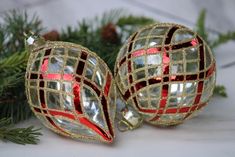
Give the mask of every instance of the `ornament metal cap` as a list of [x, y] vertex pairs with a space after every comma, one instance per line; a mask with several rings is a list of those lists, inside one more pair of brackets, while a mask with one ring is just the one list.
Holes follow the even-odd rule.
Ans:
[[143, 123], [143, 119], [141, 115], [132, 107], [124, 102], [120, 96], [119, 93], [117, 99], [117, 108], [116, 119], [118, 120], [117, 125], [117, 129], [118, 127], [119, 131], [124, 132], [129, 130], [133, 130], [139, 128]]
[[35, 34], [35, 33], [31, 31], [28, 33], [24, 32], [25, 40], [25, 45], [27, 50], [30, 51], [35, 48], [43, 45], [46, 43], [45, 39], [41, 36]]

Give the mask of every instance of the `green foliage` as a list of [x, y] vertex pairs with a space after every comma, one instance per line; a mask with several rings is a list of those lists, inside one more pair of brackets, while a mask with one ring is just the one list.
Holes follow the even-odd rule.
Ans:
[[206, 11], [204, 8], [200, 13], [196, 24], [196, 30], [199, 35], [206, 41], [208, 41], [208, 36], [205, 26]]
[[10, 141], [15, 143], [24, 145], [27, 144], [37, 144], [39, 140], [39, 136], [42, 135], [39, 131], [40, 131], [40, 129], [36, 129], [32, 126], [25, 128], [10, 128], [11, 120], [6, 118], [2, 118], [1, 120], [0, 118], [0, 139], [4, 141]]
[[229, 32], [222, 34], [224, 33], [219, 34], [217, 39], [213, 40], [211, 43], [211, 47], [214, 48], [218, 47], [219, 46], [232, 40], [235, 40], [235, 30], [234, 32], [230, 32], [229, 30]]
[[15, 53], [10, 56], [0, 60], [0, 76], [1, 74], [0, 81], [0, 95], [3, 95], [3, 92], [10, 88], [12, 88], [18, 84], [24, 82], [24, 72], [27, 63], [28, 55], [26, 52], [21, 52], [23, 53]]
[[42, 27], [41, 22], [37, 16], [35, 15], [34, 14], [32, 18], [29, 18], [27, 13], [14, 10], [7, 13], [6, 13], [3, 19], [3, 22], [1, 26], [0, 41], [1, 48], [0, 50], [1, 58], [5, 56], [9, 56], [14, 53], [16, 52], [20, 52], [24, 50], [24, 34], [22, 33], [32, 31], [36, 33], [40, 33], [41, 32], [43, 28]]
[[218, 95], [223, 97], [227, 97], [226, 88], [224, 86], [220, 85], [216, 85], [216, 87], [214, 89], [214, 95]]
[[[76, 43], [84, 46], [97, 53], [107, 64], [110, 68], [112, 70], [114, 69], [114, 65], [117, 54], [119, 50], [122, 45], [124, 40], [140, 27], [141, 27], [148, 24], [154, 23], [153, 19], [141, 16], [140, 17], [136, 16], [128, 15], [122, 15], [122, 10], [113, 10], [111, 11], [103, 14], [102, 18], [97, 17], [96, 16], [94, 20], [82, 20], [82, 21], [78, 23], [78, 26], [74, 28], [70, 27], [70, 26], [63, 30], [62, 31], [61, 35], [60, 40], [65, 41]], [[121, 30], [118, 34], [118, 38], [116, 43], [112, 43], [103, 40], [101, 35], [103, 27], [110, 23], [117, 27], [116, 28]], [[96, 26], [95, 28], [93, 27]]]
[[[111, 63], [110, 61], [110, 56], [115, 55], [119, 52], [118, 51], [119, 47], [120, 49], [121, 43], [111, 44], [113, 43], [105, 42], [103, 41], [100, 34], [101, 34], [101, 29], [103, 28], [98, 28], [94, 30], [92, 29], [92, 25], [88, 25], [88, 22], [84, 20], [80, 23], [79, 23], [77, 28], [75, 28], [67, 27], [67, 29], [62, 31], [61, 38], [59, 38], [63, 41], [66, 41], [76, 43], [89, 48], [92, 51], [96, 52], [99, 56], [105, 60], [110, 67], [110, 68], [114, 67], [112, 63], [116, 60], [112, 59]], [[115, 58], [116, 57], [111, 57], [111, 58]]]
[[[234, 32], [228, 31], [230, 32], [222, 33], [218, 34], [216, 38], [211, 39], [208, 37], [210, 37], [207, 31], [205, 26], [206, 14], [206, 10], [203, 10], [201, 11], [196, 24], [196, 30], [201, 37], [206, 41], [212, 50], [213, 53], [217, 47], [228, 42], [229, 41], [235, 40], [235, 30]], [[223, 97], [227, 97], [227, 95], [225, 87], [223, 85], [219, 85], [215, 87], [214, 91], [214, 95], [218, 95]]]
[[26, 32], [32, 31], [36, 33], [40, 33], [42, 29], [41, 21], [35, 15], [31, 18], [29, 18], [27, 13], [13, 10], [8, 13], [3, 17], [3, 21], [0, 25], [0, 112], [0, 119], [4, 117], [11, 118], [11, 121], [15, 123], [22, 120], [26, 119], [32, 115], [30, 109], [27, 104], [24, 89], [24, 79], [25, 69], [27, 62], [28, 58], [28, 54], [24, 50], [24, 37], [23, 33]]
[[229, 31], [225, 33], [219, 33], [216, 38], [210, 39], [210, 37], [207, 30], [206, 29], [205, 23], [206, 17], [206, 10], [204, 9], [200, 12], [196, 25], [196, 30], [201, 37], [207, 42], [212, 50], [213, 50], [219, 46], [228, 42], [228, 41], [235, 40], [235, 31]]
[[149, 24], [151, 24], [156, 23], [154, 22], [156, 21], [151, 18], [146, 17], [142, 16], [136, 17], [138, 16], [128, 15], [130, 16], [126, 16], [120, 17], [116, 24], [121, 27], [124, 27], [128, 25], [131, 26], [139, 26], [137, 25], [141, 26]]
[[[123, 9], [114, 9], [107, 12], [105, 12], [100, 16], [101, 17], [97, 16], [93, 19], [89, 20], [86, 21], [90, 21], [90, 26], [97, 26], [99, 28], [103, 28], [102, 27], [109, 23], [116, 23], [120, 18], [124, 16], [125, 12]], [[94, 27], [92, 28], [97, 29], [96, 27]]]

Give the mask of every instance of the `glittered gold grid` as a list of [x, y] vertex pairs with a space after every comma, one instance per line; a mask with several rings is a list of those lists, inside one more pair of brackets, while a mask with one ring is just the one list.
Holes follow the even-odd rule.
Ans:
[[[80, 91], [80, 105], [82, 108], [83, 114], [77, 114], [73, 102], [75, 97], [72, 89], [64, 88], [67, 86], [72, 86], [78, 81], [74, 78], [80, 78], [79, 84], [80, 86], [80, 90], [86, 89], [93, 90], [84, 83], [84, 79], [89, 83], [94, 84], [97, 89], [102, 93], [99, 96], [91, 97], [91, 100], [98, 100], [98, 105], [101, 109], [102, 118], [105, 120], [104, 112], [110, 117], [110, 126], [113, 132], [113, 126], [116, 107], [116, 90], [114, 82], [112, 80], [112, 75], [106, 64], [94, 53], [79, 45], [63, 42], [46, 42], [45, 45], [31, 49], [31, 54], [28, 63], [26, 77], [26, 92], [29, 103], [36, 116], [42, 121], [44, 125], [56, 132], [63, 135], [84, 140], [97, 140], [107, 142], [112, 142], [110, 141], [106, 141], [97, 134], [84, 134], [80, 131], [75, 133], [65, 128], [71, 125], [75, 128], [84, 127], [84, 129], [91, 130], [90, 128], [79, 123], [79, 117], [85, 117], [89, 120], [90, 116], [86, 113], [82, 103], [83, 98]], [[45, 111], [47, 114], [49, 110], [54, 111], [62, 111], [65, 113], [72, 114], [76, 119], [72, 120], [62, 116], [53, 116], [48, 113], [46, 117], [50, 117], [53, 122], [59, 124], [59, 126], [63, 131], [51, 125], [45, 117]], [[41, 73], [40, 69], [43, 65], [44, 60], [48, 58], [48, 69], [43, 75], [57, 74], [61, 77], [60, 79], [52, 80], [45, 78], [40, 78]], [[62, 64], [62, 67], [52, 69], [52, 71], [49, 71], [51, 63], [56, 62], [56, 58], [60, 60]], [[80, 62], [84, 63], [83, 73], [79, 75], [75, 72], [76, 68]], [[44, 90], [44, 95], [46, 107], [42, 108], [40, 101], [40, 90]], [[107, 97], [105, 94], [105, 87], [108, 74], [110, 77], [110, 88]], [[106, 112], [102, 108], [103, 104], [100, 100], [104, 97], [107, 101], [108, 110]], [[71, 102], [70, 108], [65, 108], [64, 104], [69, 103], [64, 101], [66, 96]], [[73, 76], [73, 80], [63, 80], [66, 74]], [[104, 125], [103, 129], [107, 134], [109, 131], [108, 125]], [[50, 95], [54, 97], [55, 102], [50, 103], [49, 99]], [[82, 59], [82, 52], [87, 53], [87, 59]], [[38, 77], [33, 79], [28, 78], [33, 74], [34, 74]], [[34, 110], [35, 107], [43, 111], [41, 113]], [[44, 83], [44, 87], [39, 87], [42, 80]], [[50, 54], [46, 56], [47, 50], [51, 49]], [[97, 75], [98, 74], [102, 81], [97, 81]], [[66, 66], [68, 66], [69, 64], [71, 68], [66, 70]], [[66, 125], [59, 121], [66, 121]], [[91, 121], [97, 125], [100, 125], [94, 121]], [[111, 139], [114, 136], [109, 135]], [[57, 89], [54, 87], [60, 87]]]
[[[132, 35], [127, 42], [121, 49], [117, 58], [115, 66], [115, 78], [118, 86], [123, 96], [129, 91], [130, 95], [127, 99], [127, 103], [135, 107], [144, 117], [147, 122], [158, 125], [172, 125], [180, 123], [186, 118], [191, 117], [189, 116], [199, 108], [198, 107], [192, 111], [193, 105], [189, 100], [194, 100], [196, 96], [201, 94], [204, 98], [203, 103], [207, 103], [212, 93], [215, 82], [215, 74], [212, 74], [207, 78], [200, 76], [215, 65], [215, 60], [209, 48], [203, 40], [194, 32], [183, 26], [169, 23], [162, 23], [145, 27]], [[163, 86], [168, 85], [168, 93], [166, 105], [161, 114], [153, 111], [151, 113], [145, 112], [145, 109], [159, 110], [160, 101], [164, 98], [161, 96]], [[164, 55], [168, 55], [169, 63], [169, 72], [165, 74], [163, 69], [166, 64], [163, 59]], [[177, 27], [169, 44], [165, 44], [169, 33], [173, 27]], [[200, 70], [200, 48], [203, 48], [204, 62], [204, 68]], [[187, 43], [188, 42], [197, 42], [191, 44], [193, 45], [174, 50], [173, 46]], [[176, 89], [183, 91], [178, 95], [171, 95], [170, 89], [175, 86], [182, 89]], [[138, 91], [134, 86], [136, 83], [146, 81], [145, 87]], [[172, 81], [169, 78], [175, 75], [181, 75], [185, 78], [179, 81]], [[179, 114], [180, 108], [184, 106], [188, 106], [192, 108], [187, 112]], [[160, 79], [160, 82], [155, 84], [150, 85], [148, 82], [149, 79]], [[172, 108], [177, 108], [177, 112], [173, 114], [166, 114], [167, 110]], [[202, 92], [197, 92], [198, 84], [204, 80]], [[190, 80], [186, 80], [186, 75], [196, 75], [196, 79]], [[177, 40], [180, 34], [190, 37], [183, 40]], [[186, 87], [190, 85], [195, 86], [194, 91], [187, 91]], [[159, 52], [153, 54], [149, 52], [153, 48], [157, 48]], [[158, 90], [154, 97], [149, 90], [153, 89]], [[181, 103], [175, 104], [173, 100], [177, 98]], [[136, 107], [135, 98], [137, 99], [137, 103], [143, 111]], [[159, 119], [154, 121], [150, 120], [159, 115]], [[128, 64], [131, 63], [131, 72], [128, 71]], [[209, 78], [210, 86], [205, 83]], [[149, 76], [151, 72], [156, 74], [153, 76]], [[153, 62], [152, 65], [148, 65], [147, 62]], [[190, 99], [185, 102], [185, 97]], [[198, 43], [200, 38], [201, 43]], [[142, 63], [139, 65], [135, 63]]]

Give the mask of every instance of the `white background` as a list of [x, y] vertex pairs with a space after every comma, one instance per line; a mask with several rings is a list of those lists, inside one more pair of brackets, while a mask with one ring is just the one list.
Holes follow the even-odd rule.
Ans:
[[[207, 156], [205, 157], [214, 156], [234, 156], [235, 152], [235, 99], [234, 95], [235, 91], [235, 65], [228, 68], [222, 68], [222, 66], [235, 61], [235, 42], [230, 42], [216, 49], [217, 67], [218, 71], [217, 76], [217, 83], [222, 84], [226, 86], [229, 97], [227, 98], [214, 97], [204, 111], [199, 114], [199, 116], [194, 118], [175, 128], [159, 128], [147, 125], [137, 130], [123, 133], [116, 131], [117, 136], [113, 145], [86, 143], [73, 140], [59, 136], [43, 127], [38, 120], [32, 119], [18, 125], [20, 127], [32, 125], [42, 128], [43, 135], [38, 145], [29, 145], [23, 146], [8, 142], [4, 143], [0, 141], [0, 157], [19, 157], [23, 156], [44, 157], [60, 156], [77, 157], [81, 156], [100, 157], [110, 156], [114, 157], [129, 156], [155, 156], [175, 156]], [[235, 21], [234, 17], [235, 1], [229, 0], [179, 0], [175, 1], [165, 0], [122, 0], [118, 1], [112, 0], [50, 0], [0, 0], [0, 13], [1, 17], [6, 11], [15, 8], [22, 10], [26, 9], [30, 14], [37, 13], [43, 21], [43, 25], [47, 27], [47, 30], [64, 28], [68, 25], [76, 25], [78, 20], [85, 18], [91, 18], [104, 12], [114, 8], [124, 8], [130, 13], [137, 15], [145, 15], [164, 22], [176, 22], [192, 27], [195, 22], [199, 12], [203, 8], [207, 8], [207, 27], [218, 32], [224, 32], [230, 30], [235, 30]]]

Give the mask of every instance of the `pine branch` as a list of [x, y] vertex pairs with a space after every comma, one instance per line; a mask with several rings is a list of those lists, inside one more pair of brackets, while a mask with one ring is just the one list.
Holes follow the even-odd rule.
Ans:
[[24, 91], [23, 92], [21, 88], [21, 92], [20, 99], [11, 95], [14, 95], [14, 93], [8, 93], [3, 96], [5, 97], [1, 97], [0, 104], [0, 119], [3, 118], [11, 118], [11, 122], [14, 123], [16, 123], [25, 120], [29, 118], [33, 115], [26, 99]]
[[25, 52], [21, 52], [23, 53], [13, 53], [11, 56], [7, 57], [0, 61], [0, 110], [2, 111], [0, 114], [0, 118], [7, 117], [7, 118], [11, 118], [12, 122], [15, 123], [28, 118], [32, 115], [30, 108], [28, 106], [25, 95], [24, 90], [24, 80], [25, 70], [28, 58], [28, 54]]
[[69, 26], [65, 29], [63, 29], [60, 36], [60, 40], [69, 42], [80, 43], [80, 44], [84, 43], [84, 44], [88, 43], [88, 41], [91, 37], [87, 35], [93, 34], [90, 31], [90, 27], [87, 22], [88, 21], [82, 20], [82, 22], [79, 22], [77, 27], [73, 28], [70, 26]]
[[213, 49], [214, 49], [223, 44], [232, 40], [235, 40], [235, 30], [234, 32], [232, 31], [233, 32], [230, 31], [226, 33], [223, 33], [219, 34], [217, 38], [215, 39], [209, 40], [208, 35], [210, 34], [208, 34], [205, 26], [206, 10], [204, 9], [200, 12], [196, 25], [196, 30], [201, 37], [208, 43], [212, 50]]
[[0, 24], [0, 56], [4, 51], [4, 43], [5, 37], [4, 32], [5, 34], [4, 30], [3, 26], [4, 25]]
[[31, 17], [33, 18], [29, 18], [27, 13], [14, 10], [12, 10], [4, 15], [3, 21], [2, 28], [4, 35], [2, 36], [4, 36], [3, 40], [1, 44], [4, 49], [1, 49], [1, 56], [8, 56], [16, 52], [20, 52], [24, 50], [24, 37], [23, 33], [31, 31], [37, 34], [39, 34], [43, 29], [41, 23], [41, 22], [38, 17], [35, 14]]
[[39, 132], [40, 130], [41, 129], [36, 129], [32, 126], [25, 128], [12, 128], [10, 127], [11, 121], [10, 119], [4, 118], [2, 119], [0, 119], [0, 139], [3, 141], [10, 141], [15, 143], [24, 145], [27, 144], [37, 144], [39, 140], [39, 136], [43, 135]]
[[126, 16], [120, 17], [116, 24], [120, 27], [131, 26], [131, 25], [134, 26], [143, 26], [148, 24], [152, 24], [156, 22], [156, 21], [151, 18], [149, 18], [142, 16], [137, 17], [139, 16], [128, 15], [130, 16]]
[[204, 8], [200, 13], [196, 23], [196, 30], [197, 32], [204, 40], [208, 42], [208, 34], [205, 27], [205, 23], [206, 11]]
[[234, 40], [235, 40], [235, 32], [226, 32], [228, 33], [220, 34], [219, 34], [218, 38], [211, 42], [211, 47], [214, 48], [215, 48], [223, 44], [224, 44], [229, 41]]
[[24, 76], [22, 74], [18, 73], [4, 77], [0, 77], [0, 95], [3, 95], [3, 92], [10, 88], [12, 88], [18, 84], [18, 83], [22, 83], [24, 79]]
[[[96, 21], [96, 23], [99, 25], [96, 25], [100, 28], [108, 24], [109, 23], [117, 23], [117, 21], [119, 21], [121, 17], [123, 17], [125, 15], [125, 11], [122, 9], [112, 9], [112, 10], [102, 13], [104, 14], [100, 17], [95, 17]], [[93, 22], [89, 23], [92, 24], [92, 23]]]
[[22, 71], [22, 69], [25, 69], [29, 55], [26, 51], [21, 52], [23, 53], [14, 53], [10, 56], [1, 60], [0, 63], [0, 70], [5, 72], [9, 72], [7, 71], [12, 70], [13, 74], [15, 72]]
[[0, 94], [1, 96], [5, 89], [6, 90], [10, 88], [12, 88], [20, 83], [23, 83], [24, 79], [24, 74], [28, 58], [28, 53], [24, 52], [21, 53], [15, 53], [8, 57], [1, 60], [0, 63]]
[[223, 97], [227, 97], [226, 88], [224, 86], [220, 85], [216, 85], [213, 92], [213, 95], [218, 95]]
[[11, 121], [14, 123], [24, 120], [30, 117], [32, 113], [27, 103], [27, 102], [24, 90], [25, 89], [24, 84], [24, 78], [25, 70], [28, 58], [28, 54], [24, 51], [24, 37], [23, 32], [27, 32], [32, 31], [38, 34], [41, 32], [42, 28], [41, 22], [35, 14], [32, 18], [29, 18], [26, 12], [22, 12], [13, 10], [4, 15], [2, 23], [0, 23], [0, 112], [0, 118], [11, 118]]
[[[73, 42], [84, 46], [95, 52], [107, 63], [111, 70], [113, 70], [114, 69], [115, 59], [120, 48], [127, 37], [131, 35], [133, 31], [137, 31], [135, 30], [145, 25], [153, 23], [154, 21], [153, 19], [141, 16], [141, 17], [129, 15], [127, 16], [121, 16], [125, 14], [124, 13], [123, 10], [112, 10], [110, 11], [105, 13], [100, 17], [102, 18], [96, 17], [92, 20], [83, 20], [79, 22], [77, 27], [73, 28], [72, 27], [68, 27], [62, 31], [60, 40], [64, 41]], [[117, 41], [116, 43], [112, 43], [108, 41], [104, 41], [102, 38], [102, 31], [107, 24], [112, 24], [117, 27], [116, 30], [119, 26], [120, 31], [118, 32]]]

